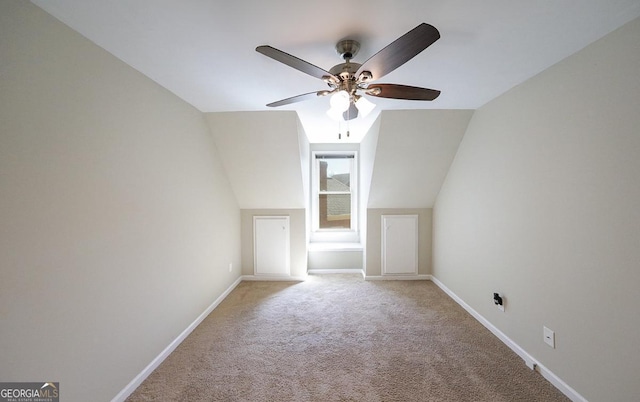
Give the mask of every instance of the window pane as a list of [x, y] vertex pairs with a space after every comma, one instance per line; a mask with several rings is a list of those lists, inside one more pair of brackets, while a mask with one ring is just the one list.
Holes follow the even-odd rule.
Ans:
[[319, 194], [319, 229], [338, 228], [351, 229], [351, 194]]
[[320, 191], [350, 191], [351, 161], [353, 159], [341, 158], [337, 158], [335, 159], [327, 159], [319, 161], [319, 167], [320, 171], [319, 178], [320, 181], [319, 186]]

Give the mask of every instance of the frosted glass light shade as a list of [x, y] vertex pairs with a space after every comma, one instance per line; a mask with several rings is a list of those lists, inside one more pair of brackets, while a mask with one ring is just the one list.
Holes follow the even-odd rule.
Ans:
[[375, 104], [374, 104], [362, 96], [354, 103], [362, 117], [366, 117], [375, 108]]
[[342, 112], [346, 111], [350, 105], [350, 97], [348, 93], [344, 90], [340, 90], [331, 96], [330, 101], [331, 108], [338, 110]]

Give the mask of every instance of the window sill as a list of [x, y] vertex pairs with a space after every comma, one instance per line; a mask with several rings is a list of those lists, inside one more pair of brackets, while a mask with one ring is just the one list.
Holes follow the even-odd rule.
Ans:
[[311, 233], [310, 238], [310, 243], [348, 243], [355, 244], [360, 243], [360, 239], [359, 232], [351, 230], [342, 230], [338, 231], [334, 230], [326, 230], [328, 231], [319, 230]]
[[312, 252], [315, 251], [362, 251], [364, 246], [360, 243], [352, 242], [313, 242], [308, 245], [308, 251]]

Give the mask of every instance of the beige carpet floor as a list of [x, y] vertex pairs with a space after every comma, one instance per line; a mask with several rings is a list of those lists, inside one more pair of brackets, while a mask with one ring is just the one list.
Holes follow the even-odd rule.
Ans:
[[364, 281], [359, 275], [319, 275], [300, 283], [268, 282], [242, 282], [143, 383], [127, 400], [134, 401], [469, 401], [565, 401], [569, 400], [537, 373], [529, 369], [520, 358], [430, 281]]

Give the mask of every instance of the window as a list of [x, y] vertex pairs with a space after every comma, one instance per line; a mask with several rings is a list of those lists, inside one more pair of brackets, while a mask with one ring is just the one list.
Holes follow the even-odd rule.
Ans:
[[356, 152], [318, 152], [313, 155], [314, 168], [313, 173], [313, 200], [312, 207], [314, 232], [325, 232], [329, 233], [344, 232], [357, 232], [357, 173]]

